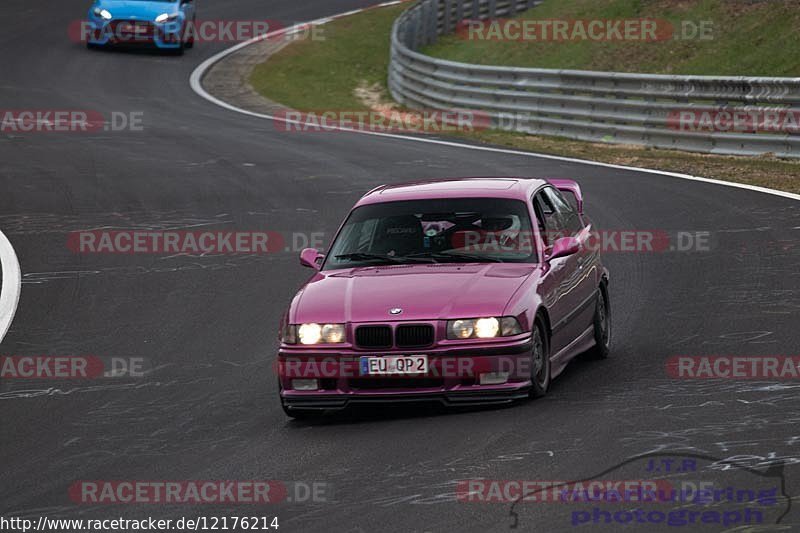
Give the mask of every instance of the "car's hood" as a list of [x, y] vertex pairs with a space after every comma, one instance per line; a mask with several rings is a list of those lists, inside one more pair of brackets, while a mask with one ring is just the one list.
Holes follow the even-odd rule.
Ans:
[[179, 11], [179, 3], [142, 1], [110, 0], [102, 0], [96, 4], [96, 6], [109, 11], [112, 15], [114, 19], [128, 19], [133, 18], [141, 20], [153, 20], [159, 15], [165, 13], [173, 14]]
[[[318, 273], [294, 299], [289, 318], [292, 323], [315, 322], [339, 323], [344, 322], [368, 322], [394, 320], [427, 320], [501, 315], [509, 300], [526, 278], [536, 271], [536, 266], [530, 264], [493, 263], [464, 265], [446, 264], [402, 265], [341, 270]], [[388, 312], [396, 307], [402, 309], [402, 313], [394, 315]]]

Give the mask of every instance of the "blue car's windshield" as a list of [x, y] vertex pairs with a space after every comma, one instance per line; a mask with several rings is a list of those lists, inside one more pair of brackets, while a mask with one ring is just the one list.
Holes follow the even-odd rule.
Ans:
[[362, 206], [352, 212], [332, 246], [323, 268], [327, 270], [381, 264], [496, 262], [533, 262], [536, 258], [533, 234], [526, 204], [519, 200], [496, 198], [461, 198], [389, 202]]

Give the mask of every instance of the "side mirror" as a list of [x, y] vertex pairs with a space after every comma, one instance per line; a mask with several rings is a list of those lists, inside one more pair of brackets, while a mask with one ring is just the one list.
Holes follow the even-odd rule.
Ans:
[[549, 260], [567, 256], [577, 253], [581, 247], [580, 243], [576, 237], [562, 237], [555, 241], [553, 248], [548, 257]]
[[300, 264], [303, 266], [313, 268], [316, 270], [319, 270], [321, 266], [322, 260], [325, 256], [317, 250], [313, 248], [306, 248], [301, 251], [300, 256]]

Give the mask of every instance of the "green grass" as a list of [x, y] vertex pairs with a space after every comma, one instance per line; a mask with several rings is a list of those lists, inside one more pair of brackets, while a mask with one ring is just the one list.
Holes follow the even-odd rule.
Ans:
[[450, 60], [490, 65], [509, 65], [528, 67], [677, 74], [770, 76], [789, 77], [800, 76], [800, 40], [797, 35], [800, 24], [800, 5], [793, 0], [546, 0], [542, 4], [516, 17], [522, 19], [579, 19], [584, 20], [646, 18], [668, 20], [678, 29], [683, 21], [711, 21], [711, 40], [687, 40], [673, 39], [651, 42], [602, 42], [588, 41], [566, 42], [468, 40], [451, 34], [423, 51], [427, 54]]
[[255, 68], [250, 81], [254, 88], [271, 99], [294, 109], [313, 110], [363, 110], [368, 108], [353, 93], [359, 83], [377, 84], [386, 91], [389, 56], [389, 35], [393, 22], [409, 5], [401, 5], [383, 9], [371, 10], [364, 14], [339, 19], [323, 26], [324, 41], [299, 41], [290, 45], [264, 63]]
[[[388, 99], [386, 85], [389, 51], [389, 34], [393, 21], [408, 5], [375, 10], [338, 20], [325, 25], [325, 41], [299, 41], [283, 49], [255, 69], [250, 80], [253, 87], [268, 99], [295, 109], [309, 111], [334, 110], [365, 110], [369, 107], [354, 94], [357, 86], [375, 85], [383, 90], [383, 98]], [[681, 172], [800, 193], [800, 160], [782, 160], [770, 157], [750, 158], [696, 154], [631, 146], [610, 145], [497, 131], [481, 131], [460, 136], [489, 144], [611, 163]], [[742, 51], [742, 66], [753, 65], [750, 74], [779, 75], [797, 75], [797, 68], [790, 72], [791, 56], [788, 51], [798, 45], [786, 41], [796, 38], [794, 30], [771, 30], [766, 35], [776, 42], [762, 43], [760, 50], [785, 48], [784, 58], [777, 52], [757, 60], [750, 56], [747, 42], [733, 47]], [[682, 1], [650, 0], [606, 0], [603, 9], [606, 17], [627, 16], [646, 5], [692, 5], [694, 9], [711, 9], [719, 3], [713, 0]], [[704, 59], [685, 51], [671, 60], [664, 59], [664, 71], [680, 66], [683, 72], [706, 73], [698, 66]], [[607, 61], [608, 68], [621, 70], [623, 65], [608, 58], [597, 58], [585, 48], [566, 67], [590, 66], [600, 68], [596, 61]], [[566, 10], [574, 16], [580, 16], [577, 5], [589, 10], [589, 0], [549, 1], [544, 6], [552, 14]], [[472, 61], [485, 60], [463, 41], [453, 41], [453, 51], [471, 50], [468, 57], [456, 58]], [[714, 60], [716, 75], [738, 72], [734, 64]], [[792, 17], [788, 16], [775, 27], [784, 28]], [[760, 9], [762, 2], [756, 1], [751, 9]], [[440, 52], [450, 49], [445, 45], [435, 47]], [[658, 60], [654, 57], [646, 56], [653, 66]], [[558, 66], [551, 63], [542, 63], [537, 66]], [[782, 2], [774, 1], [773, 5], [782, 6]], [[539, 57], [540, 61], [551, 61], [545, 57]], [[728, 0], [740, 4], [742, 0]], [[735, 57], [731, 51], [729, 60]]]

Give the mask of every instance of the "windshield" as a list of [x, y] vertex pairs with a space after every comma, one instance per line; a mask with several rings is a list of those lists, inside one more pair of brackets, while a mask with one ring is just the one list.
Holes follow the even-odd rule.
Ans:
[[530, 220], [526, 204], [518, 200], [491, 198], [467, 198], [406, 201], [372, 204], [358, 207], [351, 213], [332, 246], [322, 270], [327, 270], [381, 264], [496, 262], [532, 262], [536, 256], [532, 237]]

